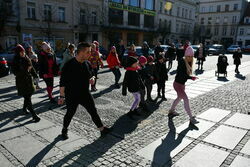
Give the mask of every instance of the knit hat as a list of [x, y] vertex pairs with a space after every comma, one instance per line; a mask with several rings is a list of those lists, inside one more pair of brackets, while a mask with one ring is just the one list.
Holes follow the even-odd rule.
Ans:
[[44, 51], [48, 50], [46, 49], [51, 49], [51, 47], [48, 43], [44, 42], [43, 42], [41, 46]]
[[99, 46], [99, 42], [97, 41], [93, 41], [94, 44], [98, 46]]
[[25, 51], [25, 50], [22, 45], [18, 44], [15, 49], [16, 54], [17, 53], [21, 53], [19, 52]]
[[185, 56], [189, 56], [193, 57], [194, 55], [194, 51], [192, 47], [190, 46], [188, 46], [185, 51]]
[[138, 60], [136, 58], [132, 57], [128, 57], [127, 60], [127, 67], [131, 67], [134, 63], [138, 62]]
[[114, 47], [113, 45], [111, 48], [112, 51], [112, 49], [116, 49], [115, 45]]
[[154, 60], [153, 56], [149, 56], [147, 60], [149, 61], [147, 62], [153, 62]]
[[146, 63], [147, 62], [147, 58], [145, 56], [141, 56], [139, 57], [139, 61], [142, 65], [142, 63]]

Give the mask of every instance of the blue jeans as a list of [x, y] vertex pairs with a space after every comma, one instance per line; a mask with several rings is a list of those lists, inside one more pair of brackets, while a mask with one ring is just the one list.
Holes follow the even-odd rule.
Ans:
[[115, 76], [115, 84], [119, 84], [118, 83], [121, 77], [121, 73], [119, 68], [112, 68], [111, 70]]

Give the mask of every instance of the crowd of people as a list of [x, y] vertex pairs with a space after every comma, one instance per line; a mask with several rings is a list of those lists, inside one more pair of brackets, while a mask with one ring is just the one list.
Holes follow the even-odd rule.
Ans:
[[[63, 60], [59, 68], [57, 64], [55, 55], [49, 43], [43, 42], [40, 50], [37, 55], [33, 50], [31, 45], [25, 49], [22, 45], [18, 44], [15, 50], [15, 56], [12, 69], [16, 79], [17, 90], [19, 95], [24, 97], [23, 111], [26, 115], [30, 111], [35, 122], [39, 122], [40, 119], [33, 109], [31, 99], [32, 95], [36, 89], [42, 89], [39, 85], [39, 76], [46, 84], [46, 88], [49, 99], [51, 103], [58, 103], [60, 106], [66, 103], [67, 111], [63, 121], [62, 136], [64, 139], [68, 139], [68, 127], [76, 111], [78, 105], [84, 106], [95, 124], [100, 130], [102, 136], [110, 132], [110, 129], [104, 126], [97, 112], [93, 98], [90, 91], [97, 91], [96, 85], [98, 78], [98, 71], [100, 67], [104, 68], [103, 60], [100, 58], [99, 43], [96, 41], [90, 44], [85, 42], [79, 43], [77, 47], [73, 44], [68, 44], [67, 48], [63, 54]], [[168, 73], [172, 66], [175, 59], [178, 61], [177, 72], [173, 83], [173, 87], [177, 94], [177, 97], [169, 110], [168, 117], [172, 118], [180, 114], [174, 110], [179, 103], [183, 98], [185, 110], [192, 124], [200, 123], [191, 112], [188, 96], [185, 91], [185, 84], [188, 79], [194, 80], [198, 79], [193, 74], [194, 57], [197, 58], [198, 70], [203, 70], [203, 63], [206, 59], [206, 53], [205, 48], [202, 43], [195, 53], [188, 40], [184, 45], [179, 44], [177, 48], [175, 44], [171, 44], [166, 53], [159, 42], [158, 42], [154, 50], [154, 55], [150, 54], [150, 49], [148, 43], [144, 42], [142, 48], [142, 55], [137, 55], [134, 43], [128, 48], [128, 56], [124, 57], [125, 49], [122, 39], [116, 45], [111, 47], [107, 60], [108, 67], [115, 77], [114, 87], [120, 90], [121, 68], [126, 70], [122, 84], [122, 95], [126, 96], [128, 91], [133, 95], [134, 101], [131, 106], [130, 110], [126, 115], [133, 120], [135, 115], [140, 115], [139, 108], [146, 112], [150, 112], [149, 107], [150, 104], [157, 101], [151, 95], [153, 85], [157, 83], [157, 99], [167, 100], [165, 93], [165, 83], [168, 79]], [[60, 94], [58, 102], [53, 95], [54, 79], [55, 76], [60, 76]], [[239, 51], [233, 55], [236, 66], [235, 72], [239, 73], [238, 69], [242, 55]]]

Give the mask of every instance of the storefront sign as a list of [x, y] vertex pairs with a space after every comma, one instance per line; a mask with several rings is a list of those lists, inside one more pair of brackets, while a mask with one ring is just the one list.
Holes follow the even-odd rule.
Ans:
[[27, 45], [32, 45], [32, 34], [27, 34], [23, 33], [23, 42]]
[[125, 10], [130, 12], [142, 14], [153, 16], [157, 15], [156, 14], [156, 12], [154, 11], [149, 10], [136, 7], [125, 5], [120, 3], [110, 2], [109, 3], [109, 7], [115, 9], [121, 10]]

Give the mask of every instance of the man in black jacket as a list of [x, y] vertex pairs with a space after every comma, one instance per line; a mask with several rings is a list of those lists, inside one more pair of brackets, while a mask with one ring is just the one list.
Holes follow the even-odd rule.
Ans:
[[86, 43], [80, 43], [77, 48], [77, 56], [65, 64], [62, 71], [60, 82], [60, 98], [57, 104], [62, 105], [64, 102], [64, 97], [66, 100], [67, 112], [64, 118], [62, 133], [62, 137], [65, 139], [68, 139], [68, 135], [67, 133], [69, 125], [76, 111], [79, 104], [85, 107], [87, 111], [90, 115], [93, 121], [100, 131], [102, 136], [108, 133], [109, 129], [103, 126], [102, 122], [97, 112], [93, 98], [89, 91], [89, 84], [94, 84], [95, 80], [92, 71], [91, 66], [87, 60], [91, 52], [91, 48], [90, 44]]

